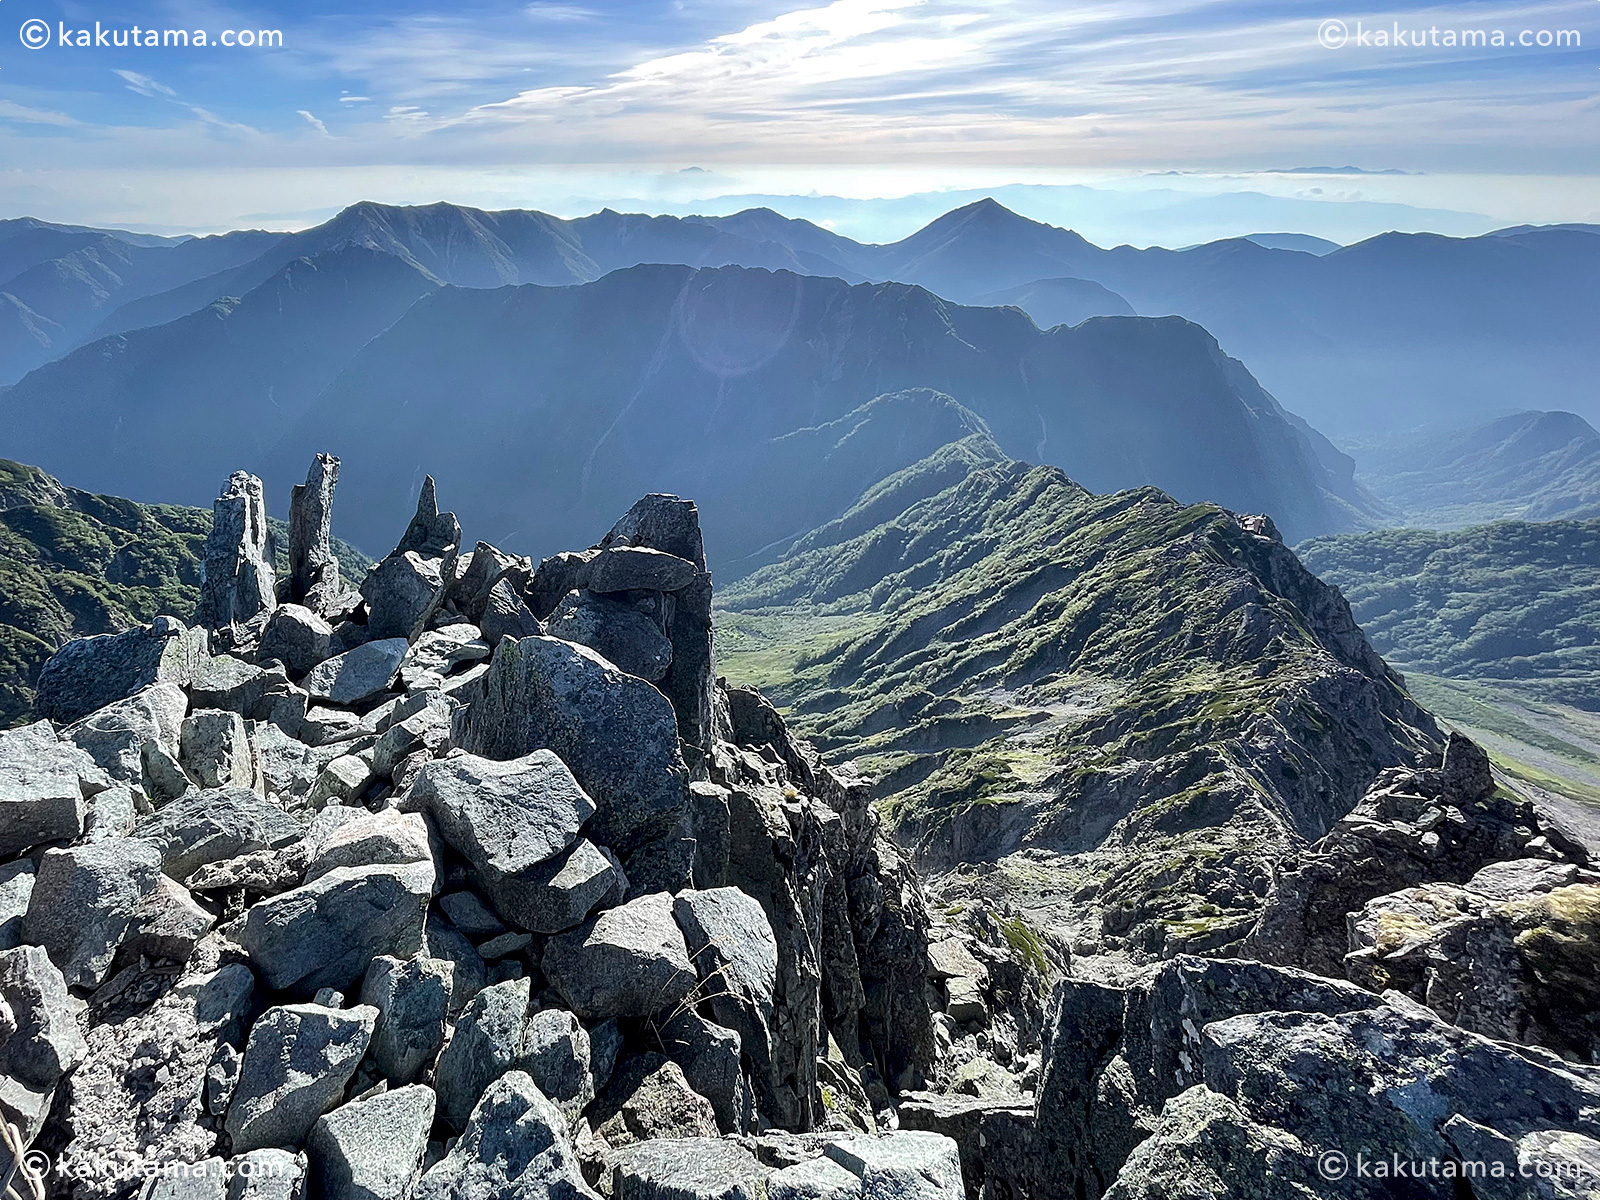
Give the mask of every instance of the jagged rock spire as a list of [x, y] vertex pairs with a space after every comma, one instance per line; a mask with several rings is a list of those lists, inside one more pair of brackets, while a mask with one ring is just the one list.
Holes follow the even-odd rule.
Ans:
[[202, 568], [202, 592], [196, 619], [199, 624], [216, 630], [243, 623], [276, 607], [276, 578], [269, 541], [262, 480], [242, 470], [231, 476], [223, 493], [213, 504], [213, 527], [204, 546]]
[[338, 563], [331, 550], [331, 514], [341, 459], [327, 454], [316, 454], [303, 485], [294, 486], [291, 498], [289, 528], [290, 600], [324, 614], [329, 602], [342, 592]]

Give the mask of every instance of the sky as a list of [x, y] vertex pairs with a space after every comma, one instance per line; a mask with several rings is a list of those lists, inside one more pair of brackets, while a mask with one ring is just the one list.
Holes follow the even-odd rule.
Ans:
[[[166, 231], [304, 227], [359, 199], [541, 208], [571, 216], [607, 205], [654, 211], [715, 211], [743, 198], [810, 198], [808, 215], [860, 237], [901, 236], [946, 193], [1019, 187], [1032, 216], [1073, 224], [1101, 241], [1176, 242], [1262, 230], [1256, 220], [1345, 241], [1390, 227], [1469, 233], [1520, 222], [1600, 221], [1600, 0], [1399, 6], [1331, 0], [852, 0], [712, 0], [427, 4], [404, 0], [239, 5], [201, 0], [0, 0], [0, 215]], [[188, 33], [190, 47], [130, 45], [134, 28]], [[1463, 45], [1480, 30], [1502, 46]]]

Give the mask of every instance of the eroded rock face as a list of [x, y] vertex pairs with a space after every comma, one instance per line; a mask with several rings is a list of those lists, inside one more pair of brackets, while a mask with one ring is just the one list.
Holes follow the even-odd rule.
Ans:
[[374, 957], [382, 955], [410, 958], [422, 949], [424, 921], [435, 875], [431, 862], [338, 868], [307, 884], [254, 904], [231, 932], [235, 940], [245, 948], [273, 990], [294, 989], [307, 995], [322, 987], [345, 988], [361, 977]]
[[248, 967], [238, 963], [219, 965], [213, 944], [200, 952], [182, 974], [154, 973], [131, 983], [89, 1025], [87, 1058], [67, 1082], [63, 1159], [83, 1162], [90, 1172], [74, 1181], [70, 1194], [82, 1198], [132, 1197], [141, 1181], [127, 1172], [129, 1166], [151, 1158], [174, 1162], [197, 1162], [214, 1153], [218, 1138], [217, 1122], [203, 1103], [207, 1071], [222, 1049], [242, 1042], [256, 981]]
[[196, 624], [211, 630], [245, 624], [276, 607], [276, 578], [261, 479], [240, 470], [231, 476], [223, 493], [213, 504], [213, 526], [204, 547], [201, 600], [196, 615]]
[[313, 460], [304, 483], [292, 488], [289, 523], [289, 600], [317, 614], [326, 615], [335, 610], [344, 592], [336, 559], [331, 551], [331, 524], [333, 503], [341, 460], [331, 455], [317, 454]]
[[1460, 734], [1451, 734], [1441, 766], [1419, 769], [1398, 768], [1383, 772], [1357, 807], [1307, 850], [1286, 862], [1275, 880], [1257, 925], [1243, 944], [1247, 955], [1341, 977], [1347, 950], [1346, 917], [1376, 897], [1427, 882], [1464, 883], [1490, 863], [1522, 857], [1535, 844], [1554, 860], [1586, 862], [1584, 849], [1530, 803], [1498, 788], [1483, 750]]
[[502, 762], [463, 753], [423, 765], [402, 804], [408, 808], [429, 813], [444, 839], [473, 865], [501, 916], [530, 929], [543, 929], [544, 883], [535, 869], [566, 851], [578, 840], [578, 831], [596, 811], [595, 804], [555, 752], [540, 749], [519, 758]]
[[366, 1005], [343, 1011], [312, 1004], [271, 1008], [258, 1019], [252, 1029], [225, 1123], [236, 1153], [267, 1147], [299, 1147], [322, 1115], [337, 1105], [370, 1040], [378, 1012]]
[[0, 731], [0, 854], [12, 856], [47, 842], [72, 839], [83, 832], [88, 798], [109, 786], [110, 782], [88, 754], [71, 743], [63, 743], [47, 720], [15, 730]]

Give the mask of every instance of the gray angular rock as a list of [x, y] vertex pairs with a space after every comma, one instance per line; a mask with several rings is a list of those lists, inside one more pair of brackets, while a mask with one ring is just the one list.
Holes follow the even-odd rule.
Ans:
[[320, 664], [307, 674], [303, 686], [313, 700], [344, 706], [355, 706], [381, 696], [394, 682], [409, 645], [402, 636], [370, 641]]
[[26, 942], [45, 947], [71, 987], [96, 988], [105, 978], [142, 903], [156, 889], [163, 863], [157, 847], [137, 839], [117, 838], [72, 847], [47, 850], [41, 859], [23, 926], [23, 936]]
[[424, 953], [429, 957], [448, 961], [453, 968], [448, 1013], [453, 1019], [486, 983], [486, 964], [469, 939], [438, 913], [431, 913], [428, 918], [424, 936]]
[[582, 923], [596, 908], [621, 903], [629, 881], [613, 854], [581, 837], [567, 852], [527, 870], [516, 882], [510, 902], [503, 910], [522, 927], [540, 933], [553, 934], [567, 931]]
[[216, 630], [244, 623], [276, 606], [276, 579], [261, 480], [241, 470], [231, 475], [224, 491], [213, 504], [213, 524], [202, 551], [201, 599], [196, 615], [196, 625]]
[[234, 1157], [229, 1164], [230, 1174], [228, 1200], [303, 1200], [308, 1168], [306, 1155], [273, 1148], [256, 1150]]
[[595, 806], [559, 757], [546, 749], [507, 761], [495, 761], [470, 754], [456, 754], [424, 765], [400, 805], [407, 810], [428, 812], [444, 840], [466, 858], [501, 916], [526, 928], [537, 928], [540, 901], [547, 899], [539, 881], [528, 882], [527, 872], [573, 846], [579, 830], [595, 811]]
[[509, 578], [500, 580], [490, 588], [478, 622], [483, 640], [493, 647], [506, 637], [518, 638], [543, 635], [544, 627]]
[[654, 683], [666, 676], [671, 663], [672, 646], [656, 619], [624, 600], [601, 596], [589, 591], [574, 591], [564, 598], [546, 624], [544, 632], [552, 637], [589, 647], [626, 672]]
[[[152, 987], [155, 997], [145, 1008], [136, 1006], [120, 1020], [90, 1026], [87, 1036], [90, 1054], [66, 1081], [64, 1128], [71, 1137], [61, 1156], [89, 1162], [195, 1162], [215, 1154], [218, 1136], [214, 1121], [207, 1120], [204, 1100], [208, 1067], [216, 1060], [220, 1047], [240, 1039], [253, 995], [254, 977], [244, 964], [218, 965], [216, 939], [208, 939], [198, 950], [188, 969], [175, 981], [168, 972], [152, 973], [139, 988]], [[125, 1177], [79, 1182], [78, 1197], [127, 1196]]]
[[447, 748], [452, 721], [453, 703], [439, 695], [437, 701], [391, 725], [383, 732], [372, 749], [372, 771], [377, 778], [391, 779], [397, 766], [411, 754], [420, 751], [430, 759], [436, 751], [441, 752]]
[[643, 546], [628, 546], [617, 544], [604, 548], [588, 565], [584, 578], [587, 589], [596, 593], [619, 593], [637, 590], [675, 592], [691, 584], [703, 569], [695, 563], [675, 555]]
[[599, 549], [626, 546], [646, 547], [689, 561], [701, 572], [707, 568], [697, 506], [692, 501], [668, 494], [649, 494], [637, 501], [599, 543]]
[[368, 1046], [378, 1013], [368, 1005], [340, 1011], [312, 1004], [271, 1007], [256, 1020], [246, 1046], [240, 1077], [224, 1123], [236, 1153], [267, 1147], [292, 1148], [301, 1144], [319, 1117], [337, 1105]]
[[471, 938], [486, 940], [507, 932], [507, 928], [487, 907], [475, 893], [468, 891], [457, 891], [441, 895], [438, 902], [440, 908], [453, 924]]
[[116, 782], [139, 786], [143, 779], [143, 753], [146, 743], [153, 742], [170, 753], [176, 753], [183, 720], [188, 710], [188, 699], [181, 688], [171, 682], [162, 682], [143, 689], [131, 696], [113, 703], [66, 728], [60, 736], [81, 748]]
[[443, 1043], [455, 967], [451, 961], [420, 955], [404, 961], [387, 955], [374, 958], [366, 973], [360, 993], [360, 1003], [374, 1007], [379, 1013], [369, 1053], [375, 1065], [394, 1086], [410, 1083], [434, 1060]]
[[606, 911], [580, 928], [550, 939], [543, 954], [543, 970], [550, 983], [580, 1017], [594, 1022], [613, 1016], [647, 1018], [678, 1003], [695, 991], [697, 979], [682, 933], [673, 918], [672, 899], [662, 893], [642, 897]]
[[611, 1194], [615, 1200], [767, 1200], [767, 1179], [773, 1172], [744, 1147], [731, 1141], [685, 1138], [658, 1140], [624, 1148], [617, 1153], [611, 1169]]
[[324, 1200], [408, 1200], [419, 1178], [436, 1105], [433, 1090], [419, 1084], [402, 1087], [337, 1108], [317, 1119], [308, 1140], [312, 1185]]
[[[47, 1098], [60, 1080], [87, 1058], [88, 1046], [77, 1024], [76, 1008], [63, 975], [42, 946], [30, 945], [0, 951], [0, 997], [11, 1012], [14, 1033], [0, 1044], [0, 1076], [11, 1080]], [[14, 1111], [7, 1116], [14, 1121], [18, 1115]], [[0, 1100], [0, 1108], [9, 1108]]]
[[197, 869], [207, 864], [231, 859], [251, 852], [282, 849], [301, 840], [305, 830], [295, 818], [251, 791], [235, 789], [190, 792], [137, 823], [134, 837], [152, 844], [160, 851], [164, 872], [185, 884]]
[[199, 942], [216, 925], [216, 917], [194, 900], [188, 889], [165, 875], [160, 875], [154, 890], [143, 899], [134, 915], [122, 944], [128, 956], [142, 955], [151, 958], [181, 962], [187, 960]]
[[432, 862], [338, 868], [309, 883], [254, 904], [231, 928], [231, 937], [243, 947], [274, 990], [293, 988], [308, 994], [324, 986], [344, 990], [362, 976], [372, 959], [382, 954], [409, 959], [421, 949], [424, 922], [435, 878]]
[[304, 879], [308, 883], [336, 869], [384, 864], [433, 863], [434, 857], [426, 823], [420, 814], [409, 814], [388, 810], [372, 813], [361, 810], [342, 810], [353, 814], [315, 841]]
[[705, 995], [718, 1023], [739, 1033], [744, 1054], [751, 1060], [766, 1112], [775, 1111], [773, 1098], [782, 1081], [773, 1077], [773, 1025], [778, 974], [777, 945], [768, 918], [758, 902], [735, 887], [681, 892], [674, 900], [674, 917], [682, 930]]
[[572, 591], [583, 587], [588, 563], [598, 556], [599, 549], [583, 552], [564, 552], [545, 559], [540, 563], [525, 591], [526, 603], [534, 617], [542, 621], [550, 616], [563, 598]]
[[491, 590], [496, 583], [506, 581], [518, 594], [530, 582], [533, 574], [533, 565], [530, 559], [507, 554], [491, 544], [479, 540], [470, 553], [463, 556], [461, 568], [448, 597], [454, 609], [476, 625], [481, 618]]
[[690, 1087], [711, 1102], [720, 1131], [726, 1134], [740, 1134], [752, 1131], [756, 1122], [754, 1099], [743, 1072], [741, 1037], [736, 1031], [712, 1023], [691, 1010], [680, 1013], [661, 1027], [660, 1040], [663, 1051], [681, 1068]]
[[279, 663], [257, 666], [230, 655], [202, 656], [195, 664], [189, 689], [192, 708], [228, 710], [256, 720], [270, 720], [281, 702], [298, 702], [298, 693], [290, 683], [286, 669]]
[[624, 1039], [619, 1020], [614, 1016], [592, 1026], [590, 1032], [591, 1073], [597, 1093], [607, 1087], [622, 1050]]
[[216, 1116], [224, 1116], [237, 1084], [242, 1062], [242, 1053], [231, 1044], [225, 1042], [218, 1045], [215, 1055], [206, 1069], [204, 1089], [204, 1105], [207, 1112]]
[[22, 944], [22, 920], [27, 910], [35, 880], [35, 866], [31, 860], [21, 859], [0, 867], [0, 950], [8, 950]]
[[155, 807], [159, 807], [186, 794], [194, 784], [185, 773], [175, 754], [155, 742], [146, 742], [141, 749], [141, 785], [147, 797]]
[[254, 757], [244, 719], [238, 713], [219, 710], [202, 710], [187, 717], [182, 724], [179, 762], [188, 776], [204, 789], [237, 788], [250, 789], [255, 778]]
[[852, 1172], [832, 1159], [824, 1156], [797, 1163], [774, 1172], [767, 1179], [767, 1200], [858, 1200], [861, 1195], [861, 1180]]
[[517, 1062], [528, 1019], [530, 981], [524, 977], [484, 987], [466, 1006], [456, 1023], [454, 1035], [437, 1062], [434, 1085], [438, 1095], [440, 1119], [454, 1129], [463, 1129], [484, 1091]]
[[414, 515], [390, 557], [412, 551], [428, 558], [442, 558], [460, 546], [461, 534], [459, 522], [452, 512], [439, 512], [436, 496], [436, 486], [430, 474], [424, 478]]
[[378, 564], [361, 584], [360, 590], [368, 609], [368, 629], [371, 637], [406, 639], [431, 609], [442, 583], [440, 560], [425, 558], [413, 550], [397, 553]]
[[825, 1148], [826, 1156], [859, 1178], [862, 1200], [964, 1200], [965, 1194], [956, 1142], [940, 1134], [922, 1131], [898, 1131], [882, 1136], [861, 1136], [829, 1142]]
[[401, 668], [400, 680], [409, 693], [440, 687], [445, 678], [474, 663], [488, 659], [492, 652], [491, 645], [481, 637], [479, 629], [473, 624], [457, 623], [423, 633], [410, 647]]
[[339, 565], [331, 549], [331, 515], [340, 466], [338, 457], [317, 453], [311, 464], [304, 483], [294, 486], [291, 492], [288, 547], [289, 569], [289, 599], [314, 611], [325, 613], [334, 609], [339, 598], [345, 590], [340, 579]]
[[565, 1119], [524, 1072], [511, 1071], [490, 1085], [472, 1113], [465, 1130], [445, 1158], [425, 1173], [415, 1200], [460, 1200], [470, 1197], [492, 1197], [496, 1200], [598, 1200], [584, 1181], [572, 1147]]
[[516, 1063], [517, 1068], [527, 1072], [544, 1095], [556, 1104], [569, 1119], [575, 1119], [594, 1097], [589, 1035], [573, 1013], [547, 1007], [531, 1015], [525, 1026]]
[[74, 839], [83, 832], [88, 798], [109, 786], [110, 781], [84, 750], [60, 740], [48, 720], [0, 733], [0, 856], [11, 857], [47, 842]]
[[174, 618], [161, 616], [146, 626], [113, 635], [103, 635], [70, 641], [48, 660], [41, 672], [37, 688], [36, 708], [40, 714], [62, 724], [71, 724], [154, 684], [165, 682], [184, 688], [190, 684], [197, 661], [206, 654], [208, 642], [205, 629], [190, 629]]
[[605, 1092], [591, 1112], [597, 1135], [614, 1148], [665, 1138], [717, 1138], [718, 1130], [715, 1112], [709, 1101], [691, 1088], [678, 1064], [654, 1053], [633, 1055], [619, 1062]]
[[590, 838], [624, 854], [673, 830], [687, 807], [688, 772], [678, 747], [677, 721], [666, 698], [647, 682], [622, 671], [588, 649], [545, 636], [500, 643], [484, 684], [484, 696], [471, 707], [461, 744], [468, 752], [492, 759], [515, 759], [543, 748], [556, 753], [599, 807], [588, 830]]
[[84, 828], [83, 841], [89, 842], [130, 836], [136, 824], [138, 812], [145, 798], [137, 789], [119, 785], [98, 793], [90, 800]]
[[370, 750], [342, 755], [330, 760], [318, 775], [307, 796], [307, 804], [314, 809], [321, 809], [329, 805], [348, 805], [356, 803], [375, 780]]
[[292, 675], [303, 675], [333, 655], [334, 628], [311, 608], [298, 603], [287, 603], [279, 607], [269, 619], [257, 650], [258, 662], [276, 660], [282, 663]]
[[897, 1098], [901, 1129], [933, 1131], [952, 1138], [957, 1144], [968, 1195], [1043, 1195], [1046, 1189], [1040, 1184], [1041, 1162], [1033, 1097], [1016, 1096], [984, 1097], [915, 1093]]

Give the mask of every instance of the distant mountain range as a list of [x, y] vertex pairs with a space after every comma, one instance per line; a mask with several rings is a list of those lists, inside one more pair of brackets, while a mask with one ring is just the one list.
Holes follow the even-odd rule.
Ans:
[[[349, 245], [290, 261], [240, 300], [219, 300], [175, 322], [105, 338], [31, 374], [0, 399], [4, 452], [105, 491], [205, 503], [230, 470], [250, 466], [283, 498], [314, 451], [347, 452], [340, 497], [341, 527], [358, 545], [387, 545], [425, 467], [437, 476], [444, 499], [496, 541], [535, 552], [583, 542], [640, 493], [663, 489], [705, 498], [708, 545], [724, 569], [773, 549], [844, 510], [868, 484], [979, 428], [1006, 449], [1056, 463], [1099, 491], [1154, 483], [1185, 499], [1213, 499], [1242, 511], [1268, 511], [1293, 537], [1365, 526], [1365, 498], [1327, 446], [1287, 414], [1202, 328], [1180, 319], [1103, 318], [1043, 331], [1017, 309], [960, 307], [908, 284], [857, 284], [787, 271], [650, 265], [620, 269], [584, 286], [446, 287], [420, 258]], [[427, 262], [476, 272], [490, 265], [481, 240]]]
[[1391, 523], [1449, 530], [1505, 517], [1533, 521], [1600, 516], [1600, 433], [1576, 414], [1561, 412], [1522, 412], [1464, 429], [1425, 428], [1397, 437], [1345, 442], [1360, 462], [1358, 478], [1378, 499], [1395, 511]]
[[[911, 282], [959, 303], [989, 303], [996, 294], [1036, 288], [1023, 304], [1042, 324], [1123, 303], [1141, 315], [1182, 315], [1205, 326], [1292, 410], [1324, 430], [1347, 434], [1487, 416], [1526, 396], [1600, 421], [1600, 406], [1592, 387], [1600, 357], [1590, 325], [1600, 306], [1600, 237], [1588, 226], [1509, 229], [1475, 239], [1392, 233], [1342, 248], [1296, 235], [1262, 234], [1180, 250], [1100, 249], [1073, 232], [1028, 220], [987, 199], [956, 209], [895, 244], [864, 245], [807, 222], [758, 208], [727, 217], [647, 217], [606, 211], [574, 221], [523, 211], [492, 213], [441, 204], [411, 209], [360, 203], [315, 229], [285, 236], [252, 232], [174, 241], [24, 221], [0, 223], [0, 381], [11, 380], [93, 337], [169, 322], [221, 298], [247, 295], [295, 260], [358, 247], [388, 254], [438, 282], [469, 287], [590, 282], [611, 271], [645, 263], [762, 267], [864, 282]], [[1086, 281], [1114, 294], [1095, 303], [1055, 307], [1061, 279]]]

